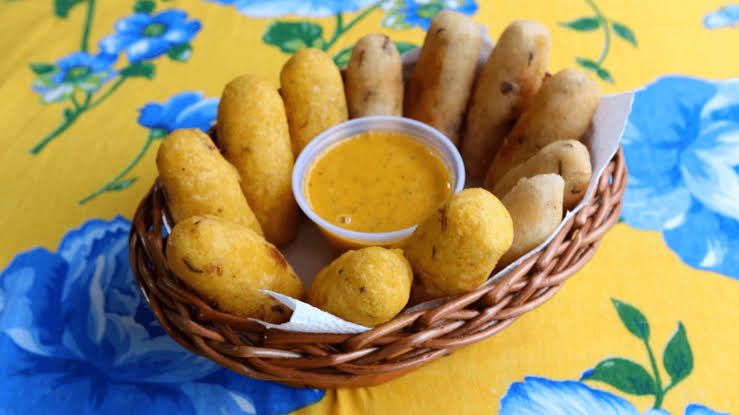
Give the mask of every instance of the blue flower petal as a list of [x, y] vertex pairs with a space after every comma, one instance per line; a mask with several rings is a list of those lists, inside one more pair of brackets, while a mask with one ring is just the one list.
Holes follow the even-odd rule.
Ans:
[[151, 129], [156, 128], [160, 128], [160, 120], [162, 119], [162, 115], [164, 111], [164, 107], [160, 104], [156, 103], [148, 103], [139, 110], [140, 112], [137, 122], [141, 125], [147, 128]]
[[197, 33], [202, 27], [200, 21], [194, 20], [185, 24], [169, 30], [164, 34], [164, 38], [169, 42], [173, 44], [183, 44], [189, 42]]
[[241, 0], [231, 1], [209, 0], [229, 5], [233, 4], [241, 13], [252, 17], [275, 17], [289, 14], [306, 17], [330, 16], [340, 12], [351, 12], [356, 11], [375, 2], [375, 0]]
[[622, 138], [622, 142], [629, 171], [629, 178], [624, 201], [623, 216], [627, 223], [641, 229], [660, 229], [668, 223], [683, 214], [690, 207], [690, 195], [683, 182], [680, 167], [680, 155], [700, 133], [700, 110], [715, 92], [717, 88], [709, 83], [692, 78], [673, 76], [661, 78], [636, 93], [631, 113]]
[[168, 337], [163, 335], [153, 336], [140, 321], [135, 320], [132, 316], [142, 317], [137, 308], [142, 301], [135, 286], [128, 262], [127, 239], [129, 225], [127, 221], [119, 217], [112, 224], [94, 220], [89, 222], [79, 230], [70, 232], [58, 251], [69, 263], [69, 271], [64, 292], [66, 303], [75, 310], [70, 317], [69, 338], [74, 340], [72, 348], [78, 356], [93, 360], [102, 369], [109, 371], [112, 378], [122, 381], [135, 380], [153, 382], [194, 380], [214, 372], [217, 368], [214, 364], [201, 357], [185, 352]]
[[431, 22], [431, 18], [425, 18], [413, 13], [409, 13], [404, 15], [403, 22], [409, 26], [412, 27], [416, 26], [428, 31]]
[[729, 4], [712, 13], [707, 14], [704, 18], [703, 23], [708, 29], [715, 29], [725, 27], [735, 26], [739, 20], [739, 4]]
[[622, 216], [629, 225], [638, 229], [647, 230], [662, 230], [687, 212], [692, 202], [691, 194], [678, 177], [673, 177], [674, 180], [656, 184], [644, 179], [629, 177], [626, 191], [623, 197], [623, 205]]
[[706, 270], [718, 272], [739, 279], [739, 221], [722, 216], [706, 208], [699, 201], [694, 201], [689, 211], [681, 217], [679, 222], [663, 232], [666, 243], [684, 262], [693, 267]]
[[717, 84], [717, 93], [706, 103], [701, 112], [701, 116], [704, 122], [710, 123], [716, 121], [728, 121], [739, 122], [739, 94], [739, 77], [721, 82]]
[[118, 58], [118, 54], [110, 54], [105, 52], [101, 52], [94, 56], [92, 61], [91, 66], [94, 72], [100, 72], [107, 71], [116, 72], [110, 67], [116, 62]]
[[637, 228], [662, 231], [666, 243], [687, 265], [739, 278], [739, 166], [739, 79], [715, 82], [680, 76], [672, 76], [659, 79], [636, 94], [633, 107], [622, 139], [629, 175], [622, 216], [628, 224]]
[[701, 108], [716, 92], [715, 85], [693, 78], [677, 76], [661, 78], [636, 93], [628, 122], [628, 126], [623, 135], [622, 141], [630, 171], [630, 176], [640, 177], [667, 174], [676, 167], [680, 151], [689, 145], [693, 138], [697, 138], [700, 128], [700, 116]]
[[29, 352], [44, 356], [57, 356], [68, 355], [58, 343], [58, 340], [62, 337], [63, 327], [54, 323], [64, 315], [59, 296], [63, 288], [64, 278], [68, 268], [66, 262], [42, 248], [37, 248], [17, 256], [0, 275], [0, 332], [5, 334], [19, 347]]
[[215, 98], [209, 98], [189, 106], [177, 115], [175, 122], [176, 128], [197, 128], [206, 131], [211, 127], [216, 117], [219, 99]]
[[460, 7], [454, 10], [456, 11], [464, 14], [471, 15], [475, 14], [478, 10], [478, 6], [475, 1], [471, 0], [464, 0], [464, 4]]
[[67, 234], [60, 243], [57, 255], [40, 248], [19, 254], [0, 275], [0, 376], [3, 380], [3, 391], [0, 395], [0, 413], [97, 413], [106, 414], [137, 413], [176, 413], [181, 414], [210, 413], [219, 408], [231, 413], [255, 410], [266, 414], [287, 412], [320, 399], [323, 393], [319, 390], [292, 388], [239, 376], [202, 357], [189, 353], [164, 334], [138, 292], [128, 262], [127, 248], [129, 221], [119, 217], [111, 221], [92, 220]]
[[102, 52], [108, 54], [116, 55], [138, 39], [138, 36], [132, 33], [124, 33], [118, 32], [102, 38], [98, 45]]
[[[2, 380], [3, 389], [0, 395], [0, 411], [4, 414], [50, 414], [63, 413], [74, 414], [93, 413], [89, 403], [90, 394], [77, 395], [72, 390], [80, 381], [80, 365], [72, 361], [60, 358], [48, 358], [28, 353], [20, 348], [11, 340], [7, 336], [0, 334], [0, 376]], [[88, 375], [89, 380], [84, 380], [89, 383], [95, 376], [94, 372]]]
[[554, 381], [538, 377], [525, 377], [524, 381], [513, 383], [501, 400], [500, 415], [542, 415], [553, 414], [586, 415], [594, 414], [605, 415], [639, 415], [638, 411], [627, 401], [611, 393], [591, 388], [583, 383], [575, 381]]
[[[93, 56], [85, 52], [75, 52], [60, 59], [56, 62], [57, 70], [49, 77], [36, 78], [31, 88], [42, 95], [43, 102], [59, 102], [69, 98], [77, 90], [88, 92], [95, 92], [106, 82], [113, 78], [116, 73], [112, 66], [118, 56], [103, 53]], [[78, 67], [84, 67], [88, 70], [83, 74], [77, 74], [69, 79], [69, 71]]]
[[118, 20], [115, 24], [115, 28], [117, 32], [136, 34], [140, 33], [145, 27], [151, 23], [151, 18], [148, 14], [142, 13], [137, 13]]
[[324, 396], [324, 391], [319, 389], [291, 387], [257, 379], [247, 378], [230, 371], [224, 370], [203, 379], [213, 384], [222, 385], [232, 391], [239, 392], [244, 396], [248, 397], [250, 404], [254, 406], [256, 414], [265, 414], [272, 413], [279, 414], [291, 412], [299, 408], [319, 401]]
[[690, 192], [708, 208], [720, 214], [739, 221], [739, 118], [734, 122], [723, 121], [711, 123], [681, 156], [681, 172], [686, 185]]
[[142, 108], [139, 123], [150, 128], [161, 128], [169, 132], [179, 128], [187, 128], [178, 125], [177, 120], [181, 113], [189, 107], [198, 103], [202, 98], [202, 93], [188, 91], [173, 96], [163, 104], [151, 103]]
[[[0, 351], [3, 355], [0, 370], [3, 380], [3, 393], [0, 393], [0, 407], [6, 414], [115, 414], [140, 413], [163, 414], [171, 413], [184, 414], [195, 414], [193, 406], [187, 396], [181, 392], [178, 384], [162, 385], [141, 383], [137, 384], [112, 382], [90, 365], [83, 362], [50, 358], [36, 358], [21, 351], [4, 338], [0, 337]], [[216, 399], [224, 397], [216, 395]]]
[[705, 406], [693, 403], [687, 406], [685, 410], [685, 415], [730, 415], [727, 413], [717, 412]]
[[74, 52], [61, 59], [57, 61], [57, 65], [61, 71], [65, 71], [74, 67], [79, 66], [85, 66], [89, 65], [91, 60], [91, 56], [84, 52]]
[[126, 49], [127, 56], [132, 63], [147, 59], [152, 59], [162, 55], [162, 54], [166, 53], [169, 48], [169, 44], [164, 38], [140, 38], [129, 45]]
[[[201, 28], [200, 22], [196, 20], [187, 21], [187, 12], [177, 9], [169, 9], [152, 16], [148, 14], [138, 13], [121, 19], [116, 22], [116, 32], [102, 39], [99, 43], [100, 48], [105, 54], [113, 55], [125, 50], [130, 62], [134, 63], [146, 59], [152, 59], [160, 56], [167, 52], [172, 46], [189, 42]], [[144, 34], [146, 28], [153, 24], [163, 25], [163, 33], [157, 36], [148, 36]]]
[[431, 6], [438, 10], [442, 9], [455, 11], [464, 14], [472, 15], [478, 10], [478, 6], [475, 0], [439, 0], [427, 1], [410, 0], [406, 1], [386, 2], [382, 6], [389, 11], [382, 25], [398, 29], [417, 26], [427, 31], [433, 18], [429, 16], [430, 9], [424, 10], [424, 6]]
[[150, 23], [158, 23], [168, 25], [176, 25], [181, 24], [185, 19], [186, 21], [187, 14], [185, 11], [177, 9], [168, 9], [159, 13], [152, 18]]

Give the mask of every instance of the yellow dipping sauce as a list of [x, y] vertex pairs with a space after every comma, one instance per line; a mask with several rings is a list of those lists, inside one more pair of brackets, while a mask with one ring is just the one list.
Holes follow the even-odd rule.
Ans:
[[419, 224], [452, 195], [451, 176], [443, 161], [430, 149], [413, 137], [403, 133], [377, 130], [364, 132], [343, 141], [329, 148], [313, 162], [306, 175], [305, 191], [308, 202], [317, 215], [335, 225], [345, 229], [371, 233], [396, 231]]

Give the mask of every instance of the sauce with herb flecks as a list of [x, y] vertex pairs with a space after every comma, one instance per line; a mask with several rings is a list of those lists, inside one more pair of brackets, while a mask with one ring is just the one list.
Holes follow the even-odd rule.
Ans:
[[304, 186], [308, 201], [312, 208], [320, 217], [341, 228], [363, 232], [387, 232], [400, 230], [420, 223], [449, 198], [452, 193], [451, 175], [443, 162], [435, 152], [413, 137], [403, 133], [377, 130], [364, 132], [334, 145], [317, 158], [309, 169]]

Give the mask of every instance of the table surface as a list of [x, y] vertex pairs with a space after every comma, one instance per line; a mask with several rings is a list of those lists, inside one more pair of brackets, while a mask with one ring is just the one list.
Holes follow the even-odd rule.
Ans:
[[[646, 413], [699, 414], [739, 412], [737, 381], [739, 335], [739, 89], [739, 65], [739, 6], [724, 1], [666, 1], [566, 0], [560, 1], [386, 0], [377, 5], [368, 0], [191, 0], [187, 1], [7, 0], [0, 2], [0, 97], [2, 131], [0, 219], [0, 262], [3, 268], [0, 284], [0, 413], [285, 413], [296, 409], [305, 414], [399, 413], [612, 414]], [[241, 377], [181, 349], [162, 332], [136, 290], [128, 263], [126, 243], [129, 221], [136, 204], [156, 176], [154, 157], [159, 140], [175, 127], [209, 128], [223, 84], [241, 73], [256, 73], [277, 83], [280, 67], [290, 54], [307, 45], [325, 49], [340, 63], [347, 61], [350, 46], [366, 32], [385, 32], [404, 50], [420, 45], [430, 17], [444, 6], [470, 14], [495, 37], [515, 18], [535, 19], [549, 26], [552, 36], [551, 73], [568, 66], [585, 67], [608, 94], [639, 88], [623, 141], [630, 176], [621, 223], [606, 235], [597, 254], [553, 299], [492, 338], [463, 349], [395, 381], [369, 388], [329, 390], [295, 389]]]

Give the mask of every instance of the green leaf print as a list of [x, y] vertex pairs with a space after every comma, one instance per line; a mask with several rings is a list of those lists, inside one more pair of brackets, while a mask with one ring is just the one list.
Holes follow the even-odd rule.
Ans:
[[334, 63], [339, 67], [343, 67], [347, 65], [350, 59], [353, 48], [353, 46], [345, 48], [333, 56]]
[[156, 7], [155, 1], [151, 0], [137, 0], [133, 7], [134, 12], [150, 14]]
[[175, 46], [168, 50], [167, 56], [174, 61], [181, 62], [185, 62], [189, 59], [192, 54], [192, 46], [188, 43], [183, 44]]
[[630, 360], [619, 358], [610, 358], [604, 360], [597, 364], [595, 368], [587, 372], [583, 375], [582, 380], [592, 380], [604, 382], [626, 393], [637, 395], [655, 395], [657, 390], [654, 380], [644, 367]]
[[32, 63], [29, 65], [31, 69], [36, 75], [45, 75], [50, 74], [56, 72], [57, 68], [56, 65], [47, 63]]
[[321, 26], [307, 21], [291, 22], [275, 21], [269, 25], [262, 38], [263, 42], [277, 47], [282, 51], [286, 53], [294, 53], [304, 48], [308, 47], [321, 48], [325, 42]]
[[687, 337], [685, 329], [682, 323], [678, 323], [678, 329], [669, 341], [663, 353], [663, 364], [667, 372], [670, 376], [671, 382], [667, 389], [672, 387], [687, 377], [692, 372], [693, 366], [693, 355]]
[[567, 22], [563, 22], [559, 25], [576, 31], [592, 31], [597, 29], [600, 27], [601, 21], [598, 17], [583, 17]]
[[85, 2], [85, 0], [54, 0], [54, 14], [58, 17], [63, 18], [67, 18], [71, 9], [78, 4]]
[[125, 68], [121, 72], [122, 77], [143, 77], [149, 79], [153, 79], [155, 72], [155, 66], [150, 62], [145, 61], [142, 61], [132, 64]]
[[588, 58], [576, 57], [576, 62], [582, 67], [590, 71], [595, 73], [599, 78], [606, 82], [613, 83], [614, 81], [611, 76], [610, 72], [601, 66], [596, 62]]
[[138, 178], [134, 177], [135, 178], [130, 178], [114, 184], [109, 187], [108, 190], [111, 191], [117, 191], [122, 190], [128, 187], [136, 182]]
[[[678, 329], [666, 345], [663, 355], [663, 364], [672, 381], [664, 388], [656, 358], [650, 343], [650, 326], [647, 319], [641, 311], [635, 307], [622, 301], [611, 298], [612, 302], [624, 326], [643, 343], [649, 362], [651, 373], [635, 362], [622, 358], [609, 358], [602, 361], [593, 369], [587, 371], [582, 375], [581, 380], [594, 380], [606, 383], [626, 393], [637, 395], [654, 395], [654, 401], [653, 408], [657, 409], [661, 407], [667, 392], [691, 373], [693, 368], [693, 357], [685, 329], [682, 323], [678, 323]], [[578, 63], [585, 67], [592, 66], [594, 70], [602, 69], [597, 66], [597, 62], [593, 62], [583, 58], [578, 58]]]
[[593, 60], [588, 58], [578, 57], [576, 57], [576, 62], [581, 66], [589, 70], [595, 70], [599, 68], [600, 68], [599, 64]]
[[650, 336], [650, 326], [645, 316], [635, 307], [629, 304], [620, 301], [616, 299], [611, 299], [622, 322], [630, 332], [643, 341], [648, 341]]
[[630, 28], [623, 24], [618, 22], [613, 22], [611, 23], [613, 31], [616, 35], [632, 44], [634, 47], [638, 46], [636, 38], [633, 32]]
[[609, 83], [614, 83], [614, 79], [611, 76], [609, 71], [602, 67], [595, 70], [595, 71], [599, 78]]
[[592, 59], [580, 57], [576, 57], [576, 62], [582, 67], [594, 73], [602, 80], [609, 83], [615, 82], [611, 74], [605, 67], [604, 63], [609, 53], [611, 44], [611, 39], [614, 34], [636, 47], [637, 45], [636, 37], [631, 29], [622, 23], [610, 20], [601, 10], [594, 0], [585, 0], [592, 10], [594, 16], [582, 17], [566, 22], [561, 22], [560, 26], [580, 32], [591, 32], [599, 28], [603, 35], [603, 42], [600, 53], [597, 59]]

